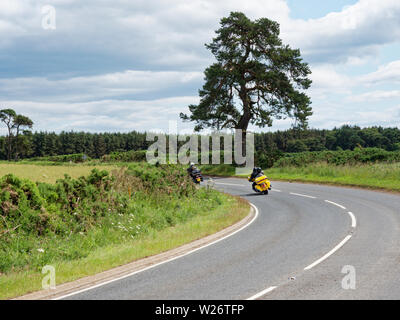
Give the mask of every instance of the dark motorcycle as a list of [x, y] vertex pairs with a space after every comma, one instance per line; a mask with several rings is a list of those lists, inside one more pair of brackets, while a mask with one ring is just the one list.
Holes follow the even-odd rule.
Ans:
[[192, 178], [194, 182], [194, 183], [199, 184], [203, 181], [203, 177], [200, 170], [198, 169], [196, 169], [192, 171], [190, 175]]

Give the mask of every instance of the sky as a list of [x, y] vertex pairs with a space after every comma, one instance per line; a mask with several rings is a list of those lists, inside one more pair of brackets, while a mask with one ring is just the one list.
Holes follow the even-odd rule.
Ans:
[[[203, 44], [210, 43], [222, 17], [228, 16], [231, 11], [241, 11], [252, 19], [265, 17], [279, 22], [283, 42], [300, 50], [304, 60], [311, 66], [313, 84], [308, 91], [314, 113], [309, 122], [311, 127], [329, 129], [346, 124], [362, 126], [400, 126], [400, 0], [231, 0], [223, 1], [201, 0], [46, 0], [0, 0], [0, 108], [11, 108], [31, 118], [37, 131], [61, 131], [118, 132], [158, 130], [167, 131], [171, 121], [178, 121], [178, 131], [192, 131], [193, 123], [181, 123], [178, 113], [188, 111], [187, 105], [199, 103], [198, 91], [203, 85], [203, 70], [216, 61]], [[256, 131], [273, 131], [289, 128], [294, 121], [286, 119], [273, 122], [272, 128], [252, 129]]]

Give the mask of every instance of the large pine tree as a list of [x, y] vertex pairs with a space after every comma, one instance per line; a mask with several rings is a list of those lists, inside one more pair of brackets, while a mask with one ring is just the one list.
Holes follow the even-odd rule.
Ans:
[[297, 126], [305, 128], [309, 117], [312, 113], [310, 105], [310, 99], [304, 92], [312, 83], [307, 77], [311, 72], [307, 64], [302, 61], [299, 50], [291, 49], [288, 45], [284, 45], [279, 37], [280, 32], [278, 23], [265, 18], [252, 21], [241, 12], [232, 12], [230, 16], [222, 19], [220, 28], [216, 31], [217, 35], [210, 44], [205, 46], [213, 53], [217, 61], [205, 70], [205, 83], [199, 93], [201, 99], [199, 105], [189, 105], [190, 115], [180, 114], [183, 120], [196, 122], [196, 132], [205, 128], [221, 129], [226, 128], [242, 129], [245, 133], [250, 123], [260, 127], [271, 126], [273, 119], [280, 119], [284, 117], [290, 117], [296, 120]]

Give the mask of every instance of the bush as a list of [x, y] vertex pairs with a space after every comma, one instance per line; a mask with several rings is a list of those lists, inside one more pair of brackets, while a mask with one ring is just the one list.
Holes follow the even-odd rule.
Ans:
[[353, 165], [359, 163], [393, 162], [397, 162], [400, 161], [400, 152], [397, 151], [393, 152], [378, 148], [357, 148], [352, 151], [350, 150], [327, 151], [315, 152], [305, 152], [293, 154], [285, 154], [284, 156], [274, 163], [274, 167], [299, 166], [305, 166], [312, 163], [324, 162], [329, 164], [340, 165], [348, 164]]
[[82, 153], [78, 154], [61, 155], [53, 156], [41, 157], [31, 158], [24, 161], [46, 161], [60, 163], [66, 163], [70, 162], [75, 163], [82, 163], [86, 161], [90, 161], [92, 159], [86, 155]]
[[136, 151], [118, 152], [114, 152], [108, 155], [105, 155], [101, 157], [101, 161], [104, 162], [139, 162], [146, 161], [146, 151], [144, 150], [139, 150], [141, 151]]
[[85, 178], [73, 179], [67, 175], [54, 184], [36, 183], [9, 174], [0, 179], [0, 273], [9, 271], [16, 268], [38, 268], [51, 261], [76, 259], [84, 257], [97, 247], [105, 245], [110, 242], [122, 241], [127, 237], [131, 238], [147, 232], [152, 229], [158, 230], [190, 218], [193, 214], [192, 206], [198, 211], [210, 209], [218, 204], [219, 197], [210, 198], [205, 202], [202, 198], [206, 190], [198, 190], [190, 180], [182, 167], [177, 165], [151, 166], [145, 163], [132, 164], [127, 168], [122, 168], [111, 173], [95, 169]]

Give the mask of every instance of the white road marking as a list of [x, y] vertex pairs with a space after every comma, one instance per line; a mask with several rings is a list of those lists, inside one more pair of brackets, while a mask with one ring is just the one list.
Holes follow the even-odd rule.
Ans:
[[195, 252], [215, 244], [232, 236], [246, 228], [254, 222], [257, 218], [259, 214], [259, 211], [257, 207], [251, 203], [250, 204], [255, 211], [255, 215], [252, 220], [242, 227], [234, 232], [224, 237], [210, 243], [201, 247], [195, 249], [183, 254], [167, 260], [161, 262], [131, 273], [111, 280], [77, 291], [57, 298], [51, 300], [59, 300], [91, 290], [108, 284], [137, 274], [156, 267], [161, 265], [178, 259], [191, 254]]
[[349, 235], [343, 240], [334, 248], [321, 258], [317, 260], [305, 268], [303, 269], [305, 270], [309, 270], [319, 264], [333, 254], [343, 246], [343, 245], [353, 236]]
[[[227, 183], [223, 183], [215, 182], [215, 184], [221, 185], [236, 186], [246, 187], [248, 185], [235, 184]], [[282, 192], [281, 190], [275, 189], [271, 189], [270, 191], [278, 192]]]
[[[311, 269], [319, 264], [325, 260], [332, 255], [342, 247], [351, 239], [352, 235], [347, 235], [341, 242], [330, 251], [322, 257], [311, 264], [305, 268], [304, 269], [305, 271]], [[278, 286], [273, 286], [266, 289], [247, 299], [245, 300], [255, 300], [278, 288]], [[356, 218], [353, 213], [349, 211], [348, 214], [350, 215], [351, 219], [351, 224], [352, 228], [356, 228], [357, 224]], [[316, 199], [317, 198], [312, 196], [301, 194], [289, 192], [292, 195], [304, 197]], [[327, 200], [324, 201], [331, 204], [332, 204], [341, 208], [341, 209], [346, 210], [346, 207], [343, 206], [337, 203]]]
[[223, 183], [214, 182], [216, 183], [214, 184], [223, 185], [236, 186], [240, 186], [244, 187], [246, 185], [237, 184]]
[[255, 300], [262, 296], [263, 296], [277, 288], [277, 286], [273, 286], [271, 287], [270, 287], [262, 291], [251, 297], [245, 300]]
[[355, 217], [353, 213], [352, 212], [348, 212], [349, 216], [350, 215], [352, 222], [352, 227], [355, 228], [356, 228], [357, 222]]
[[290, 192], [292, 193], [289, 194], [297, 196], [310, 198], [315, 199], [316, 199], [316, 197], [302, 194], [294, 193]]
[[343, 206], [337, 203], [327, 200], [324, 201], [331, 204], [332, 204], [341, 208], [344, 210], [346, 210], [346, 207]]

